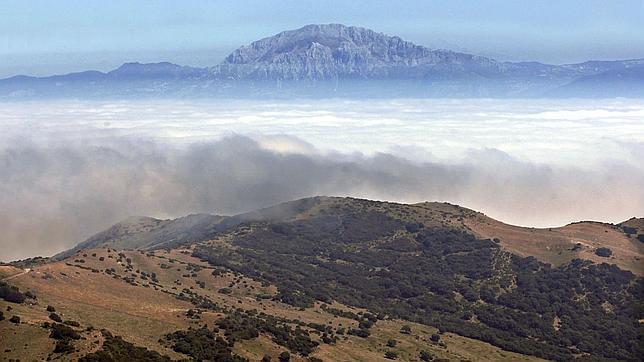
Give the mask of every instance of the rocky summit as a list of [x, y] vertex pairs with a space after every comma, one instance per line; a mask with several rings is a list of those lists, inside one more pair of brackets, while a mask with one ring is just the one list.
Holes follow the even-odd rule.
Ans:
[[215, 74], [230, 74], [244, 78], [296, 80], [331, 80], [337, 78], [411, 78], [429, 75], [431, 70], [449, 64], [458, 64], [461, 69], [476, 64], [493, 72], [497, 71], [502, 67], [498, 62], [485, 58], [443, 50], [432, 50], [403, 40], [396, 36], [390, 36], [360, 27], [351, 27], [337, 24], [309, 25], [296, 30], [282, 32], [274, 36], [262, 39], [237, 49], [227, 57], [223, 63], [213, 69]]

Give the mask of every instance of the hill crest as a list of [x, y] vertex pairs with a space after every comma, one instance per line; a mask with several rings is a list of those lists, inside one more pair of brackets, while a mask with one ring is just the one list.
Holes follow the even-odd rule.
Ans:
[[[628, 229], [628, 225], [639, 225], [641, 219], [634, 218], [618, 225], [596, 222], [584, 221], [553, 228], [534, 228], [509, 225], [491, 218], [482, 213], [453, 204], [437, 202], [426, 202], [414, 204], [403, 204], [350, 198], [319, 196], [292, 201], [249, 212], [231, 216], [201, 214], [191, 215], [172, 220], [161, 220], [144, 217], [129, 218], [85, 240], [77, 246], [54, 257], [59, 259], [72, 255], [76, 250], [106, 246], [121, 249], [151, 250], [183, 246], [209, 239], [243, 225], [255, 223], [280, 223], [326, 215], [334, 215], [341, 219], [358, 212], [372, 211], [407, 222], [420, 223], [427, 227], [439, 227], [468, 232], [482, 238], [499, 240], [499, 244], [506, 250], [521, 256], [532, 256], [543, 262], [558, 266], [578, 258], [586, 259], [597, 263], [608, 262], [639, 275], [644, 275], [641, 259], [644, 252], [644, 243], [638, 240], [644, 232], [641, 227]], [[609, 258], [596, 255], [597, 248], [609, 248], [613, 252]]]

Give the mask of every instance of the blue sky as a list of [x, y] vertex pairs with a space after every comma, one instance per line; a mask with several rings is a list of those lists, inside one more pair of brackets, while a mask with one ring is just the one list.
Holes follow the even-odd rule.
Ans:
[[169, 61], [188, 65], [203, 66], [216, 64], [229, 52], [238, 46], [283, 30], [296, 28], [311, 23], [339, 23], [366, 27], [432, 47], [447, 47], [508, 60], [534, 60], [553, 63], [575, 62], [592, 59], [644, 58], [644, 0], [612, 0], [512, 1], [508, 0], [446, 1], [336, 1], [332, 0], [264, 1], [129, 1], [113, 0], [107, 1], [1, 0], [0, 32], [0, 77], [16, 74], [46, 74], [88, 69], [108, 70], [126, 61]]

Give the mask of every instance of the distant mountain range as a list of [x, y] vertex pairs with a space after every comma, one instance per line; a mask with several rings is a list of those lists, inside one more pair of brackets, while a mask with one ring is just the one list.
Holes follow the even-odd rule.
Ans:
[[396, 36], [390, 36], [367, 29], [336, 24], [310, 25], [259, 40], [235, 50], [221, 63], [209, 68], [188, 67], [165, 62], [148, 64], [127, 63], [109, 72], [89, 71], [44, 77], [17, 76], [0, 80], [0, 99], [16, 99], [50, 97], [206, 97], [219, 96], [242, 97], [344, 96], [373, 97], [407, 96], [422, 97], [644, 97], [644, 59], [616, 61], [592, 61], [576, 64], [552, 65], [535, 62], [501, 62], [490, 58], [442, 49], [431, 49], [406, 41]]

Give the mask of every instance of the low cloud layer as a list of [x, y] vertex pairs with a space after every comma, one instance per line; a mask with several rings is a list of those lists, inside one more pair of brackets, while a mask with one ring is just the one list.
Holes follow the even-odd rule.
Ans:
[[[608, 140], [610, 147], [606, 157], [597, 157], [577, 165], [570, 162], [541, 162], [489, 144], [461, 149], [453, 161], [435, 155], [437, 150], [426, 144], [399, 142], [359, 153], [360, 143], [369, 144], [369, 132], [377, 132], [383, 128], [366, 126], [363, 112], [355, 116], [365, 136], [346, 141], [353, 146], [345, 150], [334, 143], [323, 143], [324, 134], [311, 132], [312, 125], [293, 126], [293, 136], [285, 132], [271, 132], [213, 135], [196, 125], [177, 124], [175, 130], [190, 129], [198, 138], [169, 138], [141, 129], [127, 131], [103, 129], [106, 123], [81, 117], [66, 124], [57, 123], [60, 117], [38, 119], [39, 115], [32, 110], [33, 119], [20, 122], [20, 117], [5, 120], [0, 156], [0, 260], [56, 253], [130, 215], [146, 215], [164, 218], [199, 212], [233, 214], [298, 198], [317, 195], [351, 196], [404, 202], [447, 201], [475, 209], [506, 222], [537, 226], [561, 225], [571, 221], [589, 219], [616, 222], [644, 214], [644, 168], [637, 156], [642, 154], [642, 134]], [[159, 128], [149, 127], [154, 132], [164, 132], [174, 124], [165, 120]], [[398, 122], [394, 116], [381, 111], [383, 121]], [[266, 111], [254, 109], [242, 116], [266, 115]], [[562, 159], [570, 157], [565, 144], [559, 151]], [[194, 122], [209, 115], [199, 114], [186, 121]], [[277, 118], [285, 111], [277, 109], [271, 117]], [[521, 146], [516, 139], [510, 149]], [[143, 116], [136, 114], [139, 127]], [[126, 111], [122, 119], [134, 116]], [[529, 140], [533, 145], [539, 141], [533, 137]], [[329, 127], [322, 122], [314, 127]], [[333, 111], [325, 117], [335, 117]]]

